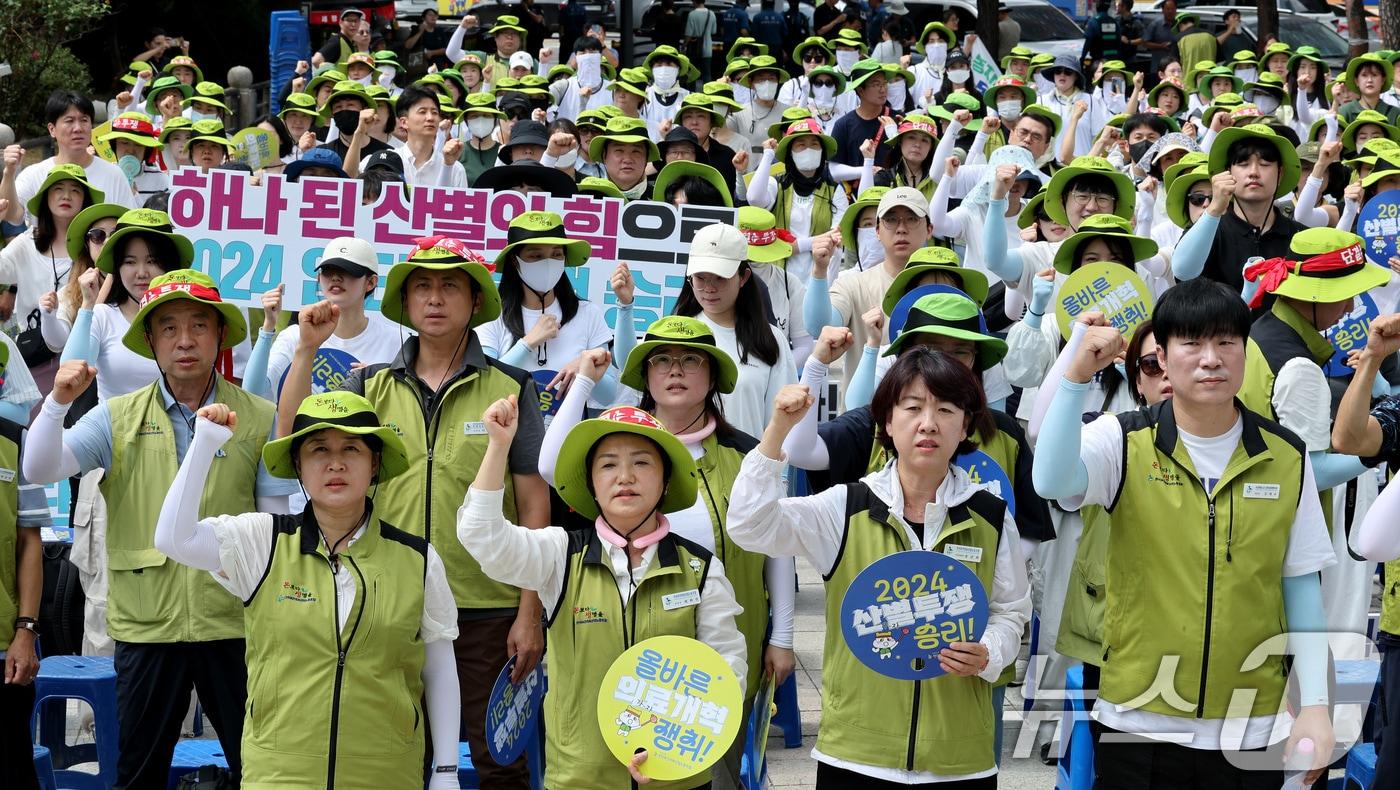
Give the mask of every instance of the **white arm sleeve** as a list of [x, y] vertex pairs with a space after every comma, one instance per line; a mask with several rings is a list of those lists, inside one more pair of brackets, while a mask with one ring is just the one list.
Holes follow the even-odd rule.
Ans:
[[79, 462], [73, 453], [63, 442], [63, 420], [70, 406], [57, 404], [50, 395], [44, 401], [39, 413], [31, 424], [24, 450], [23, 467], [25, 478], [31, 483], [44, 484], [53, 483], [78, 474], [80, 470]]
[[540, 474], [549, 485], [553, 486], [554, 482], [555, 463], [565, 438], [572, 427], [582, 420], [587, 402], [596, 383], [587, 376], [576, 376], [556, 414], [550, 422], [540, 446], [538, 468]]
[[425, 644], [425, 659], [422, 672], [434, 766], [458, 764], [458, 741], [460, 730], [460, 690], [452, 640], [442, 640]]
[[454, 30], [445, 49], [445, 54], [448, 59], [455, 63], [465, 57], [466, 53], [462, 48], [462, 44], [465, 36], [465, 29], [459, 25]]
[[[784, 440], [783, 451], [792, 465], [805, 470], [825, 470], [829, 468], [830, 462], [828, 451], [817, 430], [818, 410], [814, 404]], [[813, 356], [809, 355], [803, 369], [801, 380], [815, 396], [823, 390], [829, 367]]]
[[759, 164], [749, 183], [746, 196], [749, 204], [771, 209], [776, 200], [777, 184], [771, 177], [771, 169], [774, 161], [775, 151], [765, 148]]
[[1330, 218], [1317, 204], [1322, 184], [1321, 178], [1309, 176], [1299, 195], [1294, 207], [1294, 219], [1308, 227], [1323, 227], [1329, 224]]
[[155, 548], [179, 563], [205, 571], [217, 571], [221, 568], [219, 543], [212, 524], [199, 521], [198, 512], [210, 466], [216, 453], [234, 434], [228, 428], [198, 416], [193, 440], [160, 509], [154, 540]]
[[789, 649], [793, 647], [796, 577], [795, 560], [792, 556], [768, 557], [765, 562], [765, 575], [772, 614], [772, 631], [769, 642], [774, 646]]

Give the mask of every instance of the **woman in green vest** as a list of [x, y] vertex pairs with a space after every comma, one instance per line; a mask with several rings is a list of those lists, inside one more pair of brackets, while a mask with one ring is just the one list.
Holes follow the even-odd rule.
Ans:
[[[787, 269], [805, 280], [812, 267], [811, 251], [812, 239], [839, 227], [849, 202], [846, 194], [833, 177], [829, 165], [837, 150], [837, 140], [823, 133], [821, 123], [808, 117], [789, 124], [780, 140], [768, 139], [764, 144], [764, 153], [750, 181], [747, 196], [748, 203], [773, 211], [778, 227], [786, 228], [797, 238], [795, 253], [786, 264]], [[782, 174], [775, 177], [770, 174], [775, 162], [783, 164]]]
[[[903, 354], [878, 387], [872, 408], [880, 442], [893, 457], [884, 467], [851, 484], [835, 486], [813, 496], [784, 498], [782, 441], [815, 401], [805, 385], [790, 385], [779, 394], [761, 444], [744, 461], [732, 493], [729, 511], [731, 537], [749, 550], [778, 555], [793, 553], [806, 557], [826, 579], [827, 625], [823, 664], [822, 723], [815, 749], [818, 790], [863, 786], [870, 781], [931, 788], [950, 781], [960, 788], [996, 787], [993, 685], [1004, 667], [1013, 662], [1032, 607], [1015, 521], [1004, 504], [953, 463], [954, 454], [970, 452], [970, 436], [995, 429], [976, 376], [960, 361], [940, 351], [918, 347]], [[910, 549], [954, 552], [965, 559], [987, 590], [990, 611], [986, 631], [977, 642], [950, 642], [937, 657], [947, 676], [931, 680], [897, 680], [871, 670], [857, 659], [842, 637], [842, 599], [857, 574], [878, 559]]]
[[426, 542], [379, 519], [372, 497], [379, 484], [409, 469], [405, 446], [362, 396], [340, 391], [309, 396], [300, 404], [290, 434], [264, 445], [263, 460], [271, 475], [299, 480], [309, 503], [300, 515], [276, 516], [259, 512], [197, 518], [208, 472], [238, 423], [237, 414], [218, 402], [199, 409], [194, 438], [162, 507], [154, 538], [157, 549], [177, 562], [212, 573], [221, 586], [243, 601], [247, 644], [248, 696], [242, 745], [244, 788], [332, 786], [347, 788], [422, 787], [424, 741], [430, 736], [434, 765], [429, 790], [457, 788], [460, 701], [452, 641], [458, 635], [457, 612], [440, 557]]
[[[672, 531], [667, 515], [688, 509], [697, 499], [697, 467], [690, 451], [653, 416], [634, 407], [616, 407], [574, 426], [559, 449], [554, 486], [561, 498], [582, 516], [596, 519], [593, 530], [521, 529], [508, 523], [503, 512], [503, 478], [519, 415], [516, 395], [493, 403], [481, 417], [490, 442], [457, 518], [457, 537], [492, 579], [539, 591], [549, 629], [550, 693], [544, 698], [547, 788], [630, 788], [632, 781], [644, 781], [637, 768], [646, 758], [642, 751], [627, 768], [612, 758], [595, 723], [599, 685], [614, 660], [633, 645], [659, 635], [678, 635], [700, 640], [721, 653], [741, 683], [747, 674], [744, 639], [734, 624], [741, 611], [719, 557]], [[657, 787], [676, 790], [710, 786], [708, 770], [685, 780], [653, 783]], [[686, 603], [676, 604], [677, 593], [685, 594]]]

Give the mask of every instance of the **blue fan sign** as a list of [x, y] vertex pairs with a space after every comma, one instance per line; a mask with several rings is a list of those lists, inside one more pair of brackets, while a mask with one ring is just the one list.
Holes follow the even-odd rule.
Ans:
[[[354, 356], [343, 350], [331, 348], [321, 348], [316, 353], [311, 374], [311, 393], [316, 394], [338, 390], [353, 370], [353, 365], [360, 361]], [[285, 381], [289, 367], [278, 381], [277, 387], [279, 394]]]
[[842, 633], [847, 646], [861, 663], [877, 673], [900, 680], [927, 680], [946, 674], [938, 662], [938, 653], [952, 642], [976, 642], [985, 630], [989, 615], [987, 592], [978, 577], [969, 567], [949, 554], [959, 554], [972, 563], [994, 563], [995, 556], [982, 556], [982, 548], [945, 544], [948, 554], [922, 550], [905, 551], [883, 557], [861, 571], [848, 588], [842, 602]]
[[518, 683], [512, 683], [510, 678], [517, 659], [511, 656], [496, 680], [489, 697], [486, 724], [486, 733], [491, 757], [500, 765], [511, 765], [522, 755], [534, 732], [545, 690], [544, 676], [541, 664], [537, 666]]
[[1324, 371], [1328, 377], [1349, 377], [1353, 371], [1346, 363], [1349, 352], [1366, 347], [1370, 324], [1380, 315], [1378, 306], [1371, 294], [1362, 294], [1355, 299], [1353, 309], [1341, 318], [1338, 322], [1323, 333], [1336, 351], [1324, 366]]
[[1389, 258], [1397, 255], [1397, 239], [1400, 239], [1400, 190], [1389, 190], [1374, 197], [1361, 208], [1355, 226], [1359, 235], [1364, 239], [1366, 254], [1369, 260], [1381, 266], [1388, 266]]
[[556, 414], [562, 404], [564, 393], [556, 389], [546, 389], [558, 374], [558, 371], [541, 369], [532, 372], [538, 392], [540, 412], [542, 417], [546, 418], [546, 422]]
[[954, 464], [966, 471], [973, 482], [986, 485], [989, 491], [1006, 502], [1008, 512], [1014, 517], [1016, 510], [1014, 493], [1008, 476], [1002, 467], [993, 459], [980, 449], [972, 452], [954, 457]]

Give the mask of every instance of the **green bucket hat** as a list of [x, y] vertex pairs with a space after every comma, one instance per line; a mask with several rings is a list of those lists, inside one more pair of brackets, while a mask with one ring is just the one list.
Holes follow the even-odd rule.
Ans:
[[192, 93], [183, 103], [188, 107], [190, 102], [197, 101], [219, 106], [227, 111], [228, 109], [223, 103], [226, 93], [224, 87], [213, 82], [205, 81], [194, 84]]
[[[947, 45], [949, 49], [955, 47], [955, 35], [945, 24], [935, 21], [925, 25], [919, 37], [918, 42], [921, 46], [927, 43], [931, 34], [937, 32]], [[1008, 54], [1008, 59], [1012, 56]], [[1029, 55], [1025, 58], [1029, 60]], [[1015, 54], [1014, 48], [1012, 54]]]
[[1147, 95], [1149, 106], [1156, 107], [1158, 103], [1158, 96], [1163, 90], [1174, 89], [1178, 91], [1181, 97], [1180, 108], [1184, 109], [1187, 105], [1188, 93], [1180, 81], [1168, 79], [1161, 82], [1150, 90]]
[[868, 80], [877, 74], [888, 75], [884, 64], [877, 60], [871, 59], [863, 59], [854, 64], [851, 69], [847, 82], [848, 90], [855, 91]]
[[749, 67], [749, 63], [747, 59], [736, 59], [726, 64], [722, 75], [729, 78], [735, 82], [742, 82], [742, 72], [746, 72]]
[[[304, 89], [306, 93], [315, 96], [320, 86], [329, 82], [332, 86], [348, 79], [346, 74], [333, 67], [327, 67], [314, 76]], [[439, 75], [436, 81], [439, 86], [443, 84], [442, 79]], [[427, 75], [417, 82], [425, 82], [427, 77], [436, 75]]]
[[[579, 113], [576, 122], [578, 129], [587, 128], [596, 133], [602, 133], [606, 131], [607, 122], [613, 115], [603, 111], [613, 105], [606, 105], [603, 107], [586, 110]], [[494, 98], [491, 104], [494, 108]], [[475, 96], [484, 94], [471, 94]]]
[[778, 140], [782, 138], [789, 126], [798, 121], [813, 118], [811, 111], [805, 107], [789, 107], [783, 111], [779, 121], [768, 126], [767, 133], [768, 137]]
[[743, 206], [738, 209], [738, 227], [748, 240], [748, 260], [752, 262], [784, 265], [793, 252], [793, 235], [785, 229], [778, 228], [776, 219], [772, 212], [757, 206]]
[[213, 142], [223, 145], [226, 150], [233, 150], [235, 146], [228, 138], [222, 121], [210, 119], [193, 122], [191, 130], [193, 134], [189, 141], [191, 145], [197, 141]]
[[[1307, 60], [1319, 65], [1325, 65], [1325, 61], [1322, 57], [1320, 51], [1312, 46], [1304, 45], [1298, 47], [1289, 58], [1288, 67], [1289, 71], [1293, 72], [1298, 62], [1303, 60]], [[1263, 64], [1271, 54], [1266, 51], [1265, 56], [1260, 58], [1260, 71], [1264, 70]], [[1270, 49], [1274, 46], [1270, 44]]]
[[1362, 188], [1368, 188], [1386, 178], [1400, 175], [1400, 152], [1385, 152], [1373, 158], [1371, 171], [1366, 174], [1360, 181]]
[[111, 121], [111, 131], [100, 136], [99, 140], [107, 142], [118, 139], [124, 139], [145, 147], [158, 149], [164, 147], [149, 117], [143, 113], [135, 112], [127, 112], [119, 115]]
[[315, 98], [309, 93], [295, 92], [288, 95], [283, 103], [282, 109], [278, 112], [279, 117], [285, 119], [289, 113], [299, 113], [314, 118], [319, 118], [320, 114], [316, 106]]
[[652, 440], [668, 458], [670, 468], [663, 495], [656, 509], [661, 513], [672, 513], [687, 509], [695, 503], [697, 494], [697, 471], [695, 462], [686, 446], [650, 414], [635, 407], [619, 406], [607, 410], [595, 418], [583, 420], [570, 429], [559, 450], [555, 474], [555, 489], [563, 501], [579, 514], [587, 518], [599, 518], [600, 510], [590, 486], [588, 455], [594, 446], [609, 435], [624, 432]]
[[502, 32], [509, 31], [513, 31], [518, 33], [521, 39], [522, 46], [525, 44], [527, 36], [527, 30], [520, 25], [520, 21], [518, 17], [514, 15], [500, 15], [497, 19], [495, 24], [487, 30], [487, 35], [494, 36]]
[[415, 329], [403, 306], [404, 300], [403, 288], [410, 276], [419, 269], [434, 271], [461, 270], [473, 280], [481, 296], [481, 304], [471, 318], [468, 327], [472, 328], [489, 322], [499, 317], [501, 310], [500, 296], [487, 263], [483, 257], [459, 240], [445, 237], [429, 237], [418, 241], [418, 249], [414, 250], [407, 259], [394, 264], [387, 275], [384, 294], [381, 300], [381, 312], [386, 318], [410, 329]]
[[748, 69], [740, 80], [741, 84], [747, 87], [751, 86], [754, 75], [760, 72], [771, 72], [777, 75], [779, 81], [786, 79], [787, 75], [780, 66], [776, 58], [770, 56], [762, 55], [753, 58], [748, 61]]
[[174, 132], [179, 131], [193, 132], [193, 122], [182, 116], [179, 116], [166, 120], [159, 135], [159, 139], [163, 145], [167, 144], [169, 135]]
[[1367, 65], [1376, 65], [1381, 71], [1383, 76], [1382, 93], [1392, 86], [1393, 68], [1389, 61], [1375, 53], [1367, 52], [1352, 59], [1348, 62], [1344, 78], [1344, 85], [1354, 93], [1361, 94], [1356, 82], [1356, 76], [1361, 67]]
[[562, 76], [567, 78], [575, 76], [576, 72], [573, 68], [566, 64], [557, 64], [549, 69], [546, 76], [547, 81], [552, 83], [556, 78]]
[[1066, 275], [1070, 274], [1074, 269], [1074, 263], [1082, 246], [1096, 238], [1113, 237], [1123, 239], [1129, 243], [1134, 260], [1118, 262], [1130, 267], [1134, 266], [1137, 261], [1146, 260], [1157, 254], [1159, 245], [1150, 238], [1133, 235], [1129, 220], [1110, 214], [1097, 214], [1085, 219], [1078, 230], [1061, 244], [1054, 257], [1053, 264], [1056, 271]]
[[856, 225], [862, 212], [866, 208], [877, 208], [882, 197], [889, 191], [890, 187], [871, 186], [860, 192], [855, 201], [850, 204], [844, 213], [840, 222], [840, 229], [843, 247], [848, 250], [857, 250], [858, 235]]
[[[140, 306], [123, 337], [123, 346], [146, 359], [155, 359], [155, 355], [148, 342], [146, 322], [155, 310], [165, 304], [178, 300], [189, 300], [213, 307], [221, 316], [227, 329], [219, 350], [233, 349], [247, 337], [247, 322], [243, 311], [240, 307], [222, 300], [216, 285], [208, 275], [191, 269], [178, 269], [160, 275], [152, 279], [140, 302]], [[108, 247], [104, 248], [104, 252], [112, 245], [109, 237]]]
[[1229, 92], [1237, 94], [1243, 89], [1243, 80], [1236, 76], [1233, 69], [1228, 66], [1216, 66], [1199, 75], [1196, 84], [1196, 92], [1203, 97], [1209, 97], [1210, 83], [1216, 79], [1228, 79], [1232, 86]]
[[1243, 97], [1236, 93], [1228, 92], [1215, 97], [1211, 104], [1202, 111], [1202, 125], [1208, 127], [1217, 113], [1224, 112], [1231, 114], [1245, 105]]
[[1208, 163], [1208, 170], [1214, 173], [1221, 172], [1227, 169], [1229, 150], [1234, 143], [1249, 138], [1257, 139], [1270, 145], [1278, 150], [1280, 158], [1280, 177], [1274, 198], [1282, 197], [1295, 189], [1302, 171], [1294, 146], [1267, 126], [1256, 124], [1249, 124], [1224, 129], [1217, 136], [1211, 147]]
[[1182, 64], [1185, 70], [1184, 79], [1184, 84], [1192, 87], [1190, 88], [1194, 93], [1201, 75], [1218, 66], [1214, 60], [1202, 60], [1197, 62], [1188, 69], [1185, 69], [1185, 64]]
[[882, 355], [894, 357], [916, 342], [920, 335], [933, 335], [974, 342], [977, 349], [977, 371], [985, 371], [996, 365], [1006, 356], [1008, 349], [1006, 342], [990, 334], [980, 307], [971, 299], [951, 293], [932, 293], [919, 298], [910, 308], [904, 327]]
[[[626, 199], [621, 191], [614, 183], [607, 179], [593, 176], [588, 176], [580, 180], [577, 185], [577, 190], [582, 193], [589, 193], [599, 197], [607, 197], [619, 199]], [[661, 200], [654, 195], [653, 200]]]
[[1056, 57], [1050, 53], [1037, 53], [1032, 56], [1030, 63], [1032, 75], [1039, 70], [1052, 66]]
[[864, 40], [860, 32], [851, 29], [843, 28], [829, 39], [829, 46], [833, 54], [837, 46], [843, 46], [857, 49], [863, 57], [869, 54], [869, 46]]
[[1136, 191], [1131, 180], [1102, 157], [1081, 156], [1073, 159], [1069, 165], [1055, 172], [1045, 190], [1044, 209], [1047, 215], [1057, 223], [1070, 227], [1071, 223], [1064, 207], [1064, 200], [1070, 182], [1078, 176], [1087, 175], [1105, 176], [1114, 186], [1118, 196], [1113, 214], [1125, 218], [1132, 218], [1136, 200]]
[[1105, 61], [1102, 64], [1101, 72], [1098, 77], [1094, 82], [1095, 85], [1100, 85], [1110, 74], [1115, 73], [1122, 75], [1131, 83], [1132, 74], [1125, 63], [1121, 60], [1114, 59]]
[[561, 215], [548, 211], [529, 211], [516, 216], [508, 225], [507, 244], [497, 255], [492, 265], [493, 271], [502, 272], [507, 267], [515, 266], [514, 252], [526, 245], [559, 245], [564, 247], [565, 266], [579, 266], [585, 264], [590, 256], [590, 245], [586, 241], [567, 238]]
[[1025, 106], [1022, 109], [1021, 117], [1032, 116], [1040, 117], [1051, 123], [1054, 131], [1052, 137], [1057, 137], [1060, 133], [1062, 125], [1062, 120], [1058, 113], [1043, 105], [1037, 103]]
[[1017, 219], [1017, 227], [1023, 230], [1032, 226], [1036, 221], [1038, 212], [1041, 211], [1044, 204], [1045, 195], [1045, 191], [1040, 191], [1028, 201], [1022, 208]]
[[119, 218], [130, 209], [119, 204], [105, 203], [96, 203], [85, 208], [71, 220], [65, 237], [66, 243], [66, 249], [71, 259], [75, 260], [82, 254], [85, 244], [85, 235], [95, 222], [107, 218]]
[[393, 67], [396, 71], [401, 72], [404, 70], [397, 58], [397, 54], [391, 50], [385, 49], [373, 53], [372, 58], [377, 67], [381, 68], [386, 66]]
[[837, 69], [831, 66], [825, 65], [813, 68], [808, 75], [809, 82], [814, 79], [820, 76], [832, 77], [836, 83], [836, 94], [839, 95], [845, 92], [847, 83], [846, 76]]
[[652, 323], [647, 329], [641, 342], [637, 344], [627, 356], [619, 377], [619, 383], [639, 391], [646, 391], [645, 363], [648, 356], [659, 347], [670, 345], [682, 346], [704, 352], [710, 355], [716, 376], [716, 385], [719, 393], [726, 394], [733, 392], [737, 382], [738, 370], [732, 358], [718, 346], [713, 332], [708, 325], [696, 318], [672, 315], [664, 317]]
[[[186, 55], [179, 55], [171, 59], [162, 69], [162, 74], [174, 76], [174, 68], [183, 66], [190, 69], [194, 72], [196, 84], [204, 81], [204, 75], [202, 71], [196, 63], [193, 58]], [[150, 68], [149, 64], [145, 64], [145, 68]]]
[[[716, 189], [727, 207], [733, 207], [732, 186], [726, 184], [722, 174], [712, 166], [703, 163], [683, 160], [679, 160], [665, 164], [655, 177], [652, 193], [652, 201], [665, 202], [665, 192], [670, 185], [681, 178], [692, 176], [702, 179]], [[617, 197], [623, 197], [619, 189]]]
[[1212, 178], [1206, 167], [1198, 165], [1178, 175], [1167, 187], [1167, 201], [1166, 212], [1169, 218], [1177, 227], [1185, 229], [1190, 225], [1187, 198], [1193, 186], [1202, 182], [1210, 182]]
[[1208, 164], [1209, 157], [1205, 152], [1190, 151], [1185, 154], [1174, 164], [1163, 171], [1163, 185], [1169, 188], [1177, 177], [1186, 172]]
[[156, 79], [146, 90], [147, 101], [145, 105], [147, 115], [154, 117], [159, 116], [159, 111], [156, 106], [156, 102], [161, 94], [169, 90], [177, 90], [181, 95], [182, 103], [194, 94], [194, 89], [172, 76], [163, 76]]
[[[1011, 49], [1009, 53], [1001, 59], [1001, 68], [1004, 73], [1010, 73], [1010, 62], [1014, 60], [1023, 60], [1030, 64], [1036, 55], [1035, 51], [1023, 46], [1017, 45]], [[952, 46], [951, 41], [949, 46]]]
[[1356, 150], [1356, 137], [1362, 126], [1373, 125], [1380, 127], [1383, 131], [1385, 138], [1395, 141], [1400, 142], [1400, 129], [1389, 123], [1386, 115], [1374, 110], [1361, 110], [1351, 122], [1347, 124], [1341, 135], [1341, 140], [1345, 149], [1352, 151]]
[[990, 84], [982, 94], [983, 106], [994, 110], [996, 106], [996, 94], [1003, 89], [1014, 88], [1020, 91], [1022, 95], [1022, 106], [1025, 107], [1036, 103], [1037, 96], [1035, 90], [1018, 77], [1011, 75], [999, 78]]
[[129, 64], [127, 73], [122, 76], [120, 81], [129, 86], [134, 86], [138, 79], [137, 75], [142, 71], [155, 71], [149, 62], [143, 61], [134, 61]]
[[375, 483], [382, 483], [407, 471], [410, 465], [405, 445], [395, 430], [382, 424], [372, 405], [363, 396], [347, 391], [333, 391], [306, 397], [299, 405], [289, 434], [265, 444], [262, 451], [263, 462], [269, 474], [279, 478], [294, 479], [298, 477], [292, 449], [306, 437], [321, 430], [332, 429], [360, 437], [376, 437], [380, 443], [380, 464]]
[[827, 62], [830, 62], [834, 56], [831, 45], [825, 38], [818, 36], [810, 36], [794, 47], [793, 54], [793, 62], [798, 63], [802, 62], [804, 52], [808, 49], [813, 48], [819, 48], [824, 52]]
[[589, 143], [589, 158], [595, 162], [603, 161], [606, 144], [610, 142], [644, 145], [647, 150], [647, 161], [654, 162], [660, 159], [659, 149], [650, 138], [646, 122], [641, 119], [620, 116], [609, 119], [605, 132], [596, 135]]
[[986, 275], [974, 269], [963, 267], [957, 254], [951, 249], [940, 247], [924, 247], [915, 251], [908, 263], [887, 289], [881, 306], [886, 315], [891, 315], [900, 300], [914, 288], [919, 279], [933, 271], [949, 275], [958, 281], [957, 288], [970, 297], [980, 306], [986, 301], [989, 291], [989, 285]]
[[931, 117], [916, 113], [909, 113], [898, 126], [896, 133], [884, 141], [887, 146], [897, 146], [905, 135], [916, 133], [926, 134], [936, 142], [939, 136], [936, 121]]
[[[1258, 70], [1262, 72], [1267, 70], [1267, 61], [1272, 57], [1279, 54], [1289, 55], [1289, 63], [1291, 68], [1293, 52], [1288, 44], [1283, 42], [1274, 42], [1267, 46], [1262, 56], [1259, 57], [1256, 65]], [[1299, 52], [1305, 49], [1311, 50], [1314, 54], [1318, 51], [1313, 47], [1298, 47]]]
[[374, 103], [364, 86], [355, 81], [345, 80], [336, 84], [333, 91], [320, 110], [322, 122], [329, 121], [333, 113], [331, 109], [335, 102], [341, 99], [348, 98], [360, 101], [363, 105], [362, 109], [373, 108]]
[[735, 100], [733, 88], [729, 83], [717, 80], [705, 83], [703, 87], [703, 94], [709, 97], [713, 104], [727, 106], [731, 112], [741, 111], [744, 106]]
[[26, 207], [31, 215], [38, 216], [40, 212], [40, 208], [49, 189], [60, 181], [69, 180], [77, 182], [86, 192], [85, 207], [101, 203], [105, 196], [104, 192], [93, 185], [87, 180], [87, 174], [83, 168], [75, 164], [61, 164], [53, 167], [46, 176], [39, 188], [27, 203]]
[[743, 36], [736, 38], [725, 57], [727, 63], [738, 57], [737, 50], [744, 47], [750, 47], [756, 50], [757, 55], [767, 55], [769, 52], [769, 46], [759, 42], [751, 36]]
[[1175, 21], [1172, 26], [1172, 30], [1178, 30], [1183, 23], [1189, 21], [1199, 26], [1200, 22], [1198, 15], [1188, 12], [1183, 12], [1178, 14]]
[[498, 118], [505, 118], [506, 114], [496, 107], [496, 99], [494, 93], [474, 93], [467, 95], [464, 99], [465, 106], [461, 112], [463, 116], [471, 113], [488, 115]]
[[[1286, 260], [1277, 258], [1264, 262], [1274, 266], [1258, 275], [1261, 281], [1260, 294], [1267, 293], [1313, 303], [1332, 303], [1345, 301], [1387, 283], [1390, 277], [1389, 268], [1369, 263], [1365, 255], [1365, 244], [1361, 236], [1328, 227], [1304, 229], [1293, 236], [1290, 243], [1290, 251], [1304, 260]], [[1339, 253], [1342, 266], [1314, 272], [1310, 270], [1313, 257]], [[1339, 261], [1326, 261], [1335, 266]]]
[[619, 71], [618, 77], [609, 84], [612, 90], [623, 90], [643, 98], [647, 98], [648, 72], [639, 68], [624, 68]]
[[1246, 93], [1253, 91], [1264, 91], [1277, 94], [1281, 97], [1287, 96], [1287, 87], [1282, 78], [1271, 72], [1264, 72], [1259, 74], [1256, 80], [1245, 85], [1244, 89]]
[[829, 160], [837, 154], [837, 144], [836, 140], [823, 132], [820, 123], [810, 118], [793, 122], [787, 128], [782, 137], [777, 143], [775, 154], [775, 161], [785, 161], [788, 152], [793, 144], [799, 139], [806, 137], [815, 137], [820, 141], [826, 159]]
[[1257, 68], [1257, 57], [1252, 50], [1241, 50], [1234, 53], [1231, 57], [1228, 65], [1234, 68], [1238, 68], [1242, 67], [1253, 68]]
[[673, 123], [679, 125], [683, 114], [688, 110], [698, 110], [709, 114], [713, 126], [724, 126], [727, 117], [715, 109], [715, 97], [702, 93], [690, 93], [684, 97], [678, 106], [673, 118]]
[[[929, 117], [952, 121], [957, 110], [964, 108], [975, 115], [963, 128], [964, 130], [976, 132], [980, 130], [984, 119], [980, 117], [976, 117], [976, 113], [982, 110], [982, 102], [972, 94], [964, 92], [955, 92], [948, 95], [941, 106], [934, 107], [927, 112]], [[1032, 105], [1028, 108], [1023, 108], [1022, 113], [1023, 117], [1028, 112], [1038, 115], [1042, 114], [1032, 109], [1040, 105]]]
[[689, 59], [681, 54], [674, 46], [664, 44], [658, 46], [645, 56], [642, 66], [645, 69], [650, 70], [654, 61], [659, 58], [668, 58], [676, 61], [679, 65], [678, 71], [683, 74], [687, 69]]
[[100, 255], [94, 264], [98, 269], [109, 274], [115, 274], [119, 265], [113, 260], [117, 242], [128, 236], [137, 234], [163, 237], [173, 244], [177, 253], [176, 267], [181, 269], [190, 266], [193, 260], [193, 246], [189, 238], [175, 231], [172, 221], [166, 212], [150, 209], [130, 209], [119, 215], [116, 227], [107, 240]]

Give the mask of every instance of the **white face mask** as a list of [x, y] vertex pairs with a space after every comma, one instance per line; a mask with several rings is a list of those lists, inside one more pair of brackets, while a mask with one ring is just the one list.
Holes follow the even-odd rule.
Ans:
[[1280, 105], [1280, 100], [1274, 96], [1270, 94], [1259, 92], [1254, 92], [1252, 100], [1261, 112], [1267, 115], [1276, 111]]
[[822, 155], [822, 150], [819, 148], [812, 148], [799, 151], [793, 152], [792, 157], [794, 165], [799, 171], [810, 172], [814, 171], [821, 165]]
[[887, 83], [887, 100], [889, 105], [897, 110], [903, 109], [907, 95], [906, 84], [902, 79], [896, 79]]
[[719, 104], [715, 104], [712, 108], [714, 113], [721, 119], [726, 119], [731, 109], [727, 105]]
[[579, 149], [576, 148], [558, 157], [555, 164], [555, 168], [566, 169], [575, 167], [579, 154]]
[[1010, 99], [996, 101], [996, 108], [998, 115], [1004, 119], [1011, 120], [1019, 118], [1022, 108], [1022, 102], [1017, 99]]
[[372, 73], [359, 78], [354, 79], [353, 81], [363, 86], [368, 87], [371, 83], [372, 77]]
[[1246, 83], [1254, 82], [1258, 76], [1257, 69], [1253, 68], [1237, 69], [1234, 75]]
[[940, 62], [946, 57], [947, 45], [945, 41], [940, 40], [939, 42], [925, 45], [925, 51], [927, 59], [934, 62]]
[[484, 139], [492, 135], [496, 125], [496, 121], [492, 118], [488, 117], [475, 117], [467, 120], [467, 126], [470, 133], [474, 138], [480, 139]]
[[857, 233], [858, 255], [859, 267], [863, 270], [871, 268], [881, 263], [885, 256], [885, 251], [877, 235], [877, 230], [874, 226], [867, 228], [858, 228]]
[[834, 105], [836, 90], [835, 85], [830, 86], [813, 86], [812, 91], [814, 102], [818, 105], [828, 107]]
[[947, 71], [947, 77], [953, 84], [959, 84], [964, 82], [969, 79], [971, 73], [969, 69], [957, 69]]
[[670, 91], [676, 84], [679, 73], [678, 67], [668, 66], [658, 66], [652, 69], [653, 78], [655, 87], [661, 91]]
[[205, 113], [197, 110], [191, 109], [188, 116], [191, 121], [195, 122], [203, 120], [218, 120], [219, 116], [214, 113]]
[[844, 72], [848, 72], [857, 61], [859, 57], [858, 51], [852, 50], [837, 50], [835, 55], [838, 68]]
[[561, 259], [544, 259], [528, 262], [517, 258], [518, 269], [521, 279], [525, 285], [537, 293], [543, 293], [551, 291], [559, 281], [563, 274], [565, 266], [565, 261]]
[[753, 90], [756, 98], [762, 101], [772, 101], [776, 98], [778, 91], [778, 82], [770, 80], [768, 81], [758, 82], [753, 84]]

